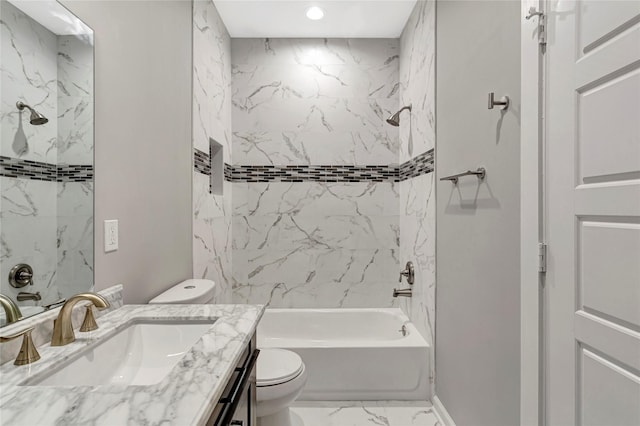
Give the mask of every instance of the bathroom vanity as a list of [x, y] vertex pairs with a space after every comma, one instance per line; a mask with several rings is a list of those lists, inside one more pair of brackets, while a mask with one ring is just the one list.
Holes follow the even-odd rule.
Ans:
[[99, 425], [130, 424], [150, 424], [238, 426], [255, 426], [255, 365], [259, 351], [255, 347], [255, 330], [264, 310], [263, 305], [126, 305], [97, 319], [100, 329], [86, 333], [76, 332], [76, 342], [54, 348], [47, 344], [38, 348], [42, 359], [29, 365], [15, 367], [11, 362], [1, 365], [2, 386], [0, 390], [0, 406], [3, 424], [20, 425], [74, 424], [89, 423]]
[[256, 426], [256, 363], [260, 352], [256, 348], [255, 333], [233, 371], [233, 377], [228, 383], [212, 414], [207, 422], [207, 426]]

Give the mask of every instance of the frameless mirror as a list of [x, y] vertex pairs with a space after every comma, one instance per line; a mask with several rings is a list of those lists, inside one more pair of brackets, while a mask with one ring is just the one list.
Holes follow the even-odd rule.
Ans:
[[0, 42], [0, 136], [0, 245], [0, 290], [3, 309], [0, 309], [0, 323], [7, 323], [7, 311], [16, 303], [23, 317], [37, 314], [74, 294], [93, 289], [93, 250], [94, 70], [93, 31], [55, 0], [0, 0], [1, 37]]

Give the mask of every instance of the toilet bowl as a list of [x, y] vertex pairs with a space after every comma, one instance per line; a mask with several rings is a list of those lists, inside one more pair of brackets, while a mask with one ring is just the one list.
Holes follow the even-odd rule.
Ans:
[[295, 401], [302, 391], [307, 379], [307, 372], [300, 356], [294, 352], [282, 349], [270, 348], [261, 350], [257, 363], [256, 393], [257, 403], [256, 413], [258, 426], [291, 426], [291, 422], [289, 410], [289, 405]]

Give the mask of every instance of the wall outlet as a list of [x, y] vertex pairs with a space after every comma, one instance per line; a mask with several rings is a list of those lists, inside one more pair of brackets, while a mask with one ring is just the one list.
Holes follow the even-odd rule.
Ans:
[[105, 252], [110, 252], [118, 250], [118, 220], [104, 220], [104, 248]]

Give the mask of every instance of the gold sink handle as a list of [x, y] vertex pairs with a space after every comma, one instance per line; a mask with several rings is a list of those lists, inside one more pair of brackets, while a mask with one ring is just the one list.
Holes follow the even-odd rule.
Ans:
[[14, 362], [14, 365], [24, 365], [39, 361], [40, 356], [33, 342], [31, 334], [35, 327], [31, 327], [15, 334], [7, 336], [0, 336], [0, 342], [2, 343], [10, 341], [22, 336], [23, 336], [22, 344], [19, 352]]

